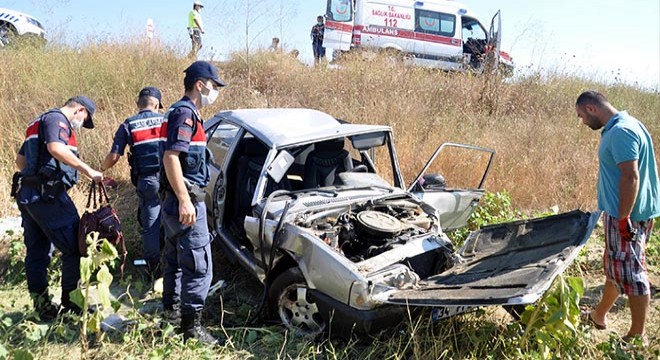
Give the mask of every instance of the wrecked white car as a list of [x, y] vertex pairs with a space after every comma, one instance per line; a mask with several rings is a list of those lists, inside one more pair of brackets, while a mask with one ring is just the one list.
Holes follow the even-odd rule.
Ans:
[[[204, 124], [211, 156], [211, 179], [206, 196], [210, 228], [229, 256], [236, 259], [265, 285], [269, 309], [288, 327], [301, 334], [314, 335], [330, 330], [333, 334], [374, 333], [400, 322], [412, 308], [435, 307], [440, 318], [451, 316], [477, 306], [530, 304], [539, 299], [557, 276], [569, 265], [590, 236], [599, 214], [575, 211], [545, 218], [521, 221], [486, 227], [470, 235], [461, 249], [457, 251], [445, 232], [463, 227], [484, 192], [482, 188], [495, 153], [491, 150], [460, 144], [443, 144], [409, 188], [405, 186], [394, 145], [392, 130], [387, 126], [350, 124], [318, 111], [306, 109], [252, 109], [220, 112]], [[443, 171], [449, 171], [459, 163], [473, 167], [481, 166], [472, 187], [458, 186]], [[441, 157], [455, 149], [460, 154]]]

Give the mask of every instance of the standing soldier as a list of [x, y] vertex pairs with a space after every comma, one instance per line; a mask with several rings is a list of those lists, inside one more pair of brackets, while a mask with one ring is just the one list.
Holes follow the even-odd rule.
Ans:
[[280, 53], [281, 51], [281, 49], [279, 45], [280, 41], [281, 40], [277, 37], [272, 38], [272, 42], [268, 49], [268, 51], [272, 52], [276, 52]]
[[196, 61], [186, 69], [184, 81], [185, 95], [167, 111], [161, 130], [162, 171], [161, 178], [162, 222], [165, 235], [163, 281], [163, 305], [167, 317], [174, 322], [180, 313], [180, 329], [184, 336], [184, 340], [195, 338], [206, 344], [214, 344], [218, 342], [201, 324], [202, 312], [212, 279], [212, 258], [206, 211], [204, 200], [204, 188], [208, 185], [209, 177], [206, 150], [206, 138], [203, 127], [203, 122], [198, 110], [204, 106], [212, 104], [218, 96], [218, 87], [226, 86], [218, 77], [217, 67], [205, 61]]
[[56, 317], [60, 309], [52, 303], [49, 296], [47, 270], [52, 255], [51, 244], [62, 252], [61, 305], [63, 310], [80, 314], [81, 309], [70, 300], [70, 292], [77, 288], [80, 277], [80, 254], [78, 244], [78, 228], [80, 219], [75, 205], [66, 192], [78, 182], [78, 172], [81, 172], [98, 184], [103, 180], [103, 175], [79, 159], [77, 149], [76, 132], [82, 127], [90, 129], [94, 127], [92, 118], [97, 107], [92, 100], [84, 96], [76, 96], [68, 100], [61, 108], [48, 110], [28, 125], [26, 138], [16, 159], [16, 163], [20, 171], [20, 186], [15, 196], [21, 213], [26, 249], [25, 265], [28, 288], [33, 300], [35, 309], [42, 321], [50, 321]]
[[194, 0], [193, 7], [188, 16], [188, 30], [190, 38], [191, 38], [192, 46], [191, 52], [189, 53], [189, 57], [196, 58], [198, 52], [202, 47], [202, 43], [201, 34], [205, 33], [202, 22], [201, 11], [203, 5], [200, 0]]
[[138, 113], [124, 121], [116, 131], [113, 144], [102, 165], [102, 171], [106, 171], [115, 165], [128, 145], [130, 150], [128, 160], [131, 170], [130, 174], [132, 183], [136, 188], [139, 201], [138, 208], [138, 221], [142, 229], [143, 255], [147, 263], [150, 274], [155, 279], [160, 278], [160, 201], [158, 197], [160, 164], [159, 147], [160, 129], [164, 116], [157, 111], [163, 108], [161, 100], [162, 96], [160, 90], [154, 87], [146, 87], [139, 92], [137, 100]]
[[324, 20], [323, 16], [317, 16], [317, 23], [312, 27], [310, 36], [312, 40], [313, 51], [314, 57], [314, 65], [319, 64], [321, 60], [325, 57], [325, 48], [323, 47], [324, 31]]
[[605, 96], [595, 91], [586, 91], [579, 96], [576, 102], [576, 111], [579, 118], [593, 130], [601, 130], [601, 142], [598, 150], [599, 170], [597, 192], [599, 209], [604, 211], [603, 224], [605, 237], [604, 266], [606, 281], [600, 302], [588, 316], [588, 320], [598, 329], [605, 329], [607, 325], [607, 314], [620, 294], [628, 295], [631, 314], [631, 323], [628, 333], [622, 339], [627, 342], [634, 337], [641, 337], [644, 344], [645, 325], [650, 299], [650, 286], [645, 261], [645, 250], [653, 225], [653, 220], [660, 215], [660, 196], [658, 192], [659, 180], [652, 139], [644, 125], [625, 111], [620, 112], [609, 103]]

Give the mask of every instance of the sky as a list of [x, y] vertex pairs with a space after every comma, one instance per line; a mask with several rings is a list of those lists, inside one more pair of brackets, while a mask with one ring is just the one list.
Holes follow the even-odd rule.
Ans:
[[[548, 71], [579, 75], [607, 83], [621, 82], [655, 90], [660, 89], [660, 0], [464, 0], [464, 4], [475, 12], [483, 24], [488, 28], [492, 14], [501, 9], [502, 23], [502, 49], [513, 56], [517, 73], [542, 72]], [[188, 13], [193, 5], [191, 0], [2, 0], [0, 6], [31, 14], [44, 24], [49, 40], [77, 46], [87, 42], [146, 37], [146, 21], [153, 18], [156, 38], [184, 53], [189, 50], [191, 44], [186, 31]], [[326, 0], [202, 0], [205, 6], [202, 13], [206, 33], [203, 37], [204, 46], [199, 58], [222, 60], [234, 51], [267, 47], [276, 35], [286, 50], [299, 49], [302, 62], [311, 63], [313, 58], [309, 33], [317, 15], [324, 14]]]

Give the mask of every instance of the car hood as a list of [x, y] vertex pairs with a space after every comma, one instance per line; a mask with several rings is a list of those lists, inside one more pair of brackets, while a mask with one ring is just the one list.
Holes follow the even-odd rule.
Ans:
[[507, 304], [528, 304], [537, 301], [551, 285], [554, 279], [566, 269], [589, 238], [600, 216], [600, 212], [590, 213], [577, 210], [570, 212], [548, 217], [488, 226], [470, 235], [459, 254], [463, 260], [444, 272], [422, 280], [417, 288], [392, 292], [386, 302], [393, 304], [427, 306], [449, 306], [462, 305], [473, 306]]

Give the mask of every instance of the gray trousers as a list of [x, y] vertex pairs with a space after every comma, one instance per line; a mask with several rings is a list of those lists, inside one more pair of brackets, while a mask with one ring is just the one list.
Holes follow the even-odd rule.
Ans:
[[171, 306], [176, 303], [180, 303], [182, 314], [200, 311], [203, 309], [212, 279], [212, 273], [213, 269], [210, 239], [208, 228], [205, 203], [199, 202], [194, 204], [197, 214], [197, 221], [191, 226], [185, 226], [179, 223], [178, 200], [173, 193], [167, 192], [162, 202], [161, 215], [161, 222], [164, 229], [165, 239], [163, 255], [163, 296], [162, 301], [164, 306]]

